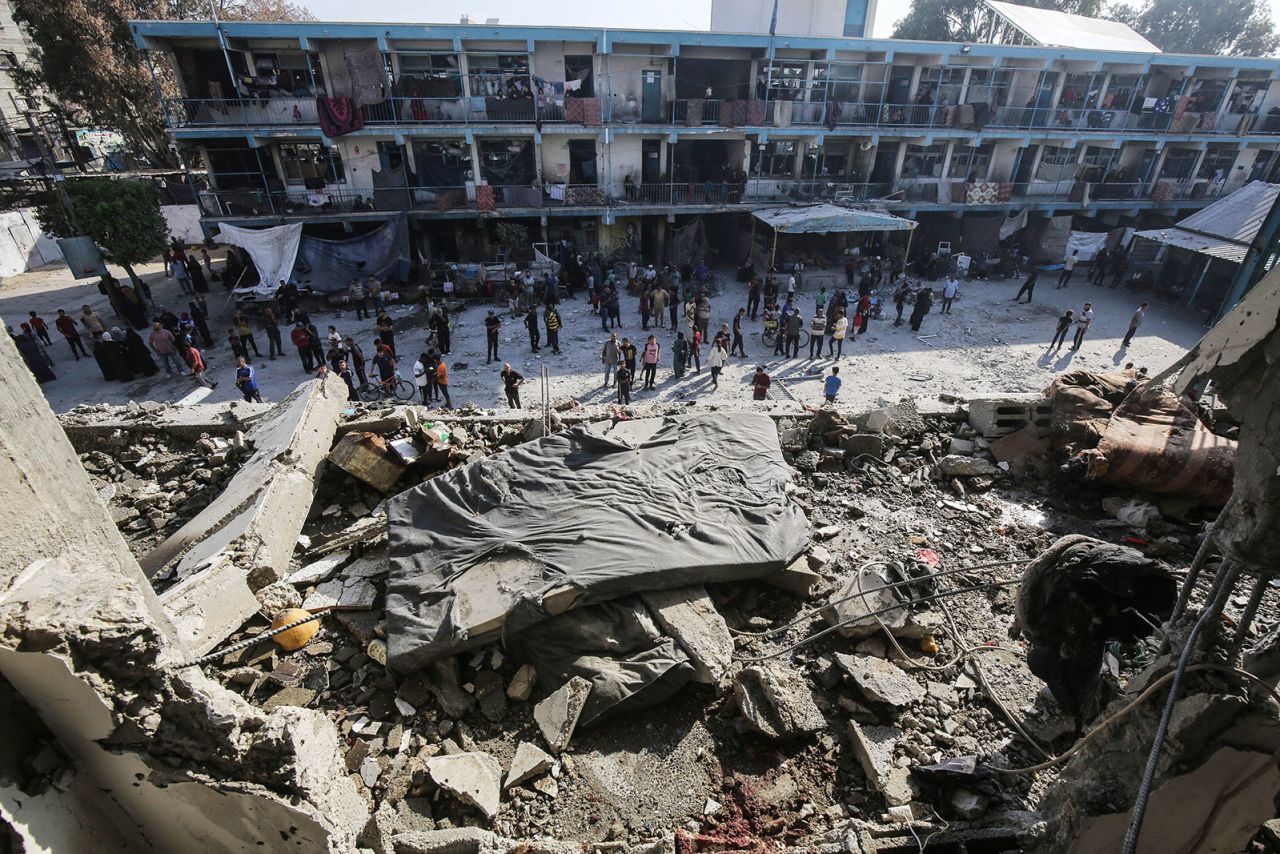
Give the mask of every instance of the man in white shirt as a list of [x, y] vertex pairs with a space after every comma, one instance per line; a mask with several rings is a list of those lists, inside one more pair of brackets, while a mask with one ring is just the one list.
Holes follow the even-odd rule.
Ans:
[[952, 304], [958, 292], [958, 281], [953, 274], [948, 274], [945, 280], [942, 295], [942, 308], [941, 313], [945, 313], [950, 314]]
[[1092, 303], [1085, 302], [1081, 313], [1077, 317], [1075, 321], [1076, 329], [1071, 350], [1076, 351], [1080, 349], [1085, 335], [1093, 319]]
[[1078, 262], [1078, 250], [1073, 250], [1070, 256], [1065, 260], [1062, 272], [1057, 285], [1059, 289], [1065, 287], [1069, 281]]

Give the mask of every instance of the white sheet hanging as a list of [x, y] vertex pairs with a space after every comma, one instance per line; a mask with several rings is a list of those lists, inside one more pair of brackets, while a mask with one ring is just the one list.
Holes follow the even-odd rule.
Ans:
[[1094, 260], [1098, 252], [1104, 247], [1108, 237], [1109, 232], [1093, 233], [1078, 231], [1071, 231], [1064, 254], [1064, 260], [1071, 255], [1072, 251], [1079, 251], [1078, 260], [1088, 262]]
[[221, 224], [218, 240], [223, 243], [239, 247], [247, 251], [259, 274], [260, 282], [253, 292], [265, 295], [273, 294], [281, 281], [288, 281], [292, 273], [298, 251], [303, 224], [298, 223], [262, 229], [251, 229]]

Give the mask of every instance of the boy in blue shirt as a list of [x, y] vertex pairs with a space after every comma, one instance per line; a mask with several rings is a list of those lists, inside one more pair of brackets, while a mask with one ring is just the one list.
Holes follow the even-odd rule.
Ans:
[[831, 367], [831, 374], [825, 379], [824, 386], [824, 393], [827, 403], [834, 403], [837, 394], [843, 382], [839, 376], [839, 366]]
[[241, 356], [237, 359], [236, 386], [243, 394], [245, 402], [263, 402], [259, 392], [253, 367], [249, 365], [245, 357]]

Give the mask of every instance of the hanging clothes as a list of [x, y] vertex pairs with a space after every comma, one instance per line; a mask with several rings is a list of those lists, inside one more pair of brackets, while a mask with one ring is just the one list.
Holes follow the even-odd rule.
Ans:
[[319, 120], [323, 133], [331, 138], [362, 129], [364, 125], [364, 112], [351, 97], [340, 97], [334, 98], [320, 97], [316, 99]]
[[382, 55], [376, 43], [359, 48], [345, 48], [344, 57], [350, 79], [351, 93], [357, 107], [383, 103], [386, 97], [387, 76]]

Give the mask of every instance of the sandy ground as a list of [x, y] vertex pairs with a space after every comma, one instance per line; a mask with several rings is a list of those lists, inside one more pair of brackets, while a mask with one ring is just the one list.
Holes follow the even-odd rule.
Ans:
[[[1129, 292], [1096, 287], [1079, 280], [1060, 290], [1047, 275], [1039, 283], [1034, 304], [1014, 304], [1017, 280], [966, 281], [950, 315], [941, 315], [939, 299], [918, 335], [893, 323], [891, 306], [886, 319], [872, 320], [866, 335], [846, 344], [839, 364], [844, 382], [838, 403], [852, 407], [910, 396], [928, 398], [944, 393], [964, 397], [977, 392], [1041, 390], [1060, 372], [1077, 369], [1109, 369], [1130, 361], [1156, 372], [1181, 356], [1204, 333], [1199, 323], [1175, 305], [1154, 304], [1130, 349], [1119, 346], [1139, 297]], [[82, 403], [125, 403], [131, 400], [183, 402], [230, 400], [238, 396], [225, 336], [233, 306], [213, 282], [211, 330], [216, 344], [206, 353], [217, 390], [199, 389], [189, 377], [155, 377], [126, 383], [104, 382], [93, 359], [73, 360], [64, 340], [52, 329], [56, 379], [43, 387], [54, 411], [64, 411]], [[772, 397], [810, 404], [822, 403], [822, 376], [835, 361], [828, 359], [781, 359], [761, 343], [761, 323], [748, 325], [747, 359], [733, 358], [723, 372], [719, 389], [711, 389], [709, 371], [672, 378], [670, 349], [674, 336], [670, 329], [655, 330], [664, 350], [656, 391], [633, 393], [633, 406], [677, 401], [751, 407], [750, 375], [761, 362], [786, 389], [776, 387]], [[528, 378], [522, 394], [526, 407], [541, 400], [540, 367], [547, 366], [553, 403], [575, 397], [585, 404], [611, 402], [616, 393], [603, 387], [599, 350], [608, 336], [583, 300], [563, 303], [562, 355], [532, 354], [520, 319], [506, 318], [500, 334], [500, 355]], [[108, 321], [114, 316], [93, 282], [76, 282], [64, 266], [52, 266], [6, 279], [0, 289], [0, 317], [14, 329], [34, 309], [51, 324], [59, 307], [76, 317], [86, 302]], [[488, 307], [477, 304], [455, 316], [449, 369], [454, 405], [506, 406], [498, 376], [502, 364], [485, 365], [483, 319]], [[278, 401], [307, 377], [285, 332], [285, 357], [255, 359], [263, 399]], [[1057, 317], [1068, 307], [1078, 312], [1086, 299], [1094, 302], [1095, 320], [1081, 352], [1047, 352]], [[392, 308], [406, 378], [425, 339], [425, 312], [420, 306]], [[355, 338], [370, 357], [375, 331], [367, 320], [356, 323], [353, 311], [313, 313], [313, 320], [323, 334], [330, 323]], [[158, 302], [180, 313], [187, 301], [173, 278], [165, 279], [158, 263], [141, 267]], [[712, 333], [745, 303], [745, 285], [730, 281], [713, 305]], [[643, 343], [636, 297], [624, 296], [621, 335]], [[807, 319], [813, 313], [813, 288], [802, 287], [798, 301]], [[268, 352], [264, 333], [255, 336], [262, 353]]]

